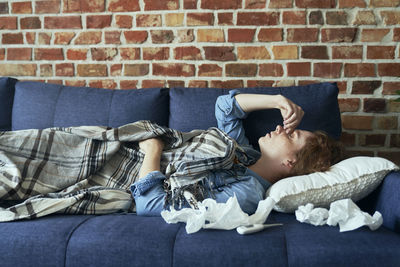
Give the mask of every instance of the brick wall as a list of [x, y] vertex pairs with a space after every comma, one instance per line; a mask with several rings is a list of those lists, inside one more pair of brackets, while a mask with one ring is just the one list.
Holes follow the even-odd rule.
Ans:
[[114, 89], [139, 88], [165, 86], [216, 87], [233, 88], [238, 87], [299, 85], [323, 81], [337, 81], [340, 87], [339, 100], [342, 113], [344, 133], [342, 138], [353, 154], [384, 156], [400, 163], [400, 103], [394, 102], [396, 90], [400, 90], [400, 54], [398, 42], [400, 38], [400, 0], [72, 0], [26, 1], [0, 1], [0, 76], [12, 76], [24, 80], [37, 80], [68, 85], [99, 87]]

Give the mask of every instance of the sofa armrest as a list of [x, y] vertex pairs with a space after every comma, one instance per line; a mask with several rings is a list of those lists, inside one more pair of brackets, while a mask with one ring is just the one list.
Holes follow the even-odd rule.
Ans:
[[375, 192], [376, 196], [374, 208], [382, 214], [383, 218], [383, 225], [388, 228], [398, 233], [400, 233], [400, 177], [400, 171], [396, 171], [388, 174], [384, 179], [380, 187]]

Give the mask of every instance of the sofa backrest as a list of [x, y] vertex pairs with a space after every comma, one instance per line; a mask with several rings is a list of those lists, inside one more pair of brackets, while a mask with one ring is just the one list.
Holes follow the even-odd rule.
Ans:
[[[266, 94], [281, 94], [287, 97], [297, 104], [301, 106], [305, 112], [303, 119], [298, 128], [311, 131], [322, 130], [326, 132], [334, 138], [339, 139], [341, 134], [341, 122], [339, 106], [337, 101], [338, 89], [336, 83], [318, 83], [303, 86], [281, 87], [268, 87], [246, 88], [238, 89], [243, 93]], [[226, 94], [230, 91], [226, 89], [210, 88], [174, 88], [170, 90], [170, 108], [169, 127], [184, 131], [189, 131], [193, 129], [204, 129], [217, 126], [217, 123], [214, 114], [216, 100], [219, 95]], [[254, 146], [258, 146], [258, 138], [275, 129], [277, 125], [283, 123], [279, 110], [273, 109], [252, 112], [244, 121], [244, 125], [247, 137]]]
[[[209, 88], [160, 88], [124, 90], [114, 90], [83, 87], [73, 87], [37, 82], [16, 82], [14, 102], [10, 101], [14, 92], [15, 79], [1, 78], [0, 83], [0, 96], [2, 107], [6, 111], [0, 112], [0, 119], [1, 127], [6, 130], [16, 130], [34, 128], [60, 127], [90, 125], [99, 125], [115, 127], [139, 120], [150, 120], [162, 125], [183, 131], [189, 131], [195, 129], [205, 129], [218, 126], [214, 115], [215, 107], [215, 102], [218, 96], [229, 93], [229, 89]], [[271, 94], [282, 94], [301, 106], [306, 113], [298, 128], [308, 130], [323, 130], [336, 139], [341, 136], [341, 124], [340, 113], [337, 99], [338, 89], [336, 83], [318, 83], [304, 86], [243, 88], [239, 89], [242, 93]], [[264, 110], [252, 112], [244, 122], [247, 136], [252, 144], [256, 146], [258, 138], [267, 132], [275, 129], [277, 124], [283, 124], [279, 110]]]
[[6, 77], [0, 77], [0, 131], [6, 131], [11, 129], [11, 125], [12, 123], [11, 118], [15, 89], [15, 85], [17, 81], [17, 80], [12, 78]]
[[113, 90], [84, 87], [75, 87], [37, 82], [19, 82], [16, 84], [12, 118], [12, 130], [17, 130], [33, 128], [63, 127], [89, 125], [97, 125], [115, 127], [132, 122], [140, 120], [150, 120], [164, 126], [168, 126], [169, 103], [168, 89], [155, 88], [136, 90]]

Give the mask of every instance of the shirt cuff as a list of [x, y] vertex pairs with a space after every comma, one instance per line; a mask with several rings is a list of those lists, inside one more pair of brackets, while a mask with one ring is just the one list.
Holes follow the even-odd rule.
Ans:
[[235, 96], [241, 93], [238, 89], [233, 89], [235, 90], [230, 90], [229, 93], [231, 101], [232, 101], [230, 107], [225, 110], [226, 115], [233, 115], [238, 118], [242, 119], [246, 118], [248, 114], [242, 110], [242, 109], [238, 103], [235, 98]]
[[131, 191], [133, 195], [133, 197], [136, 197], [144, 194], [156, 185], [162, 184], [164, 179], [165, 179], [165, 175], [163, 174], [159, 171], [154, 171], [149, 173], [145, 176], [145, 177], [137, 181], [131, 185]]

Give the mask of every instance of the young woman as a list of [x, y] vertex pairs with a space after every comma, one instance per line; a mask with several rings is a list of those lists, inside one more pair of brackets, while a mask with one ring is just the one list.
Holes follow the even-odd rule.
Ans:
[[[204, 184], [206, 193], [205, 197], [212, 197], [219, 203], [225, 202], [235, 194], [243, 211], [249, 214], [254, 213], [260, 200], [264, 200], [264, 195], [269, 186], [279, 180], [289, 176], [307, 174], [312, 172], [328, 170], [330, 166], [341, 159], [342, 146], [322, 132], [312, 132], [296, 129], [302, 119], [304, 112], [300, 107], [282, 95], [240, 94], [238, 90], [233, 90], [227, 95], [217, 97], [215, 113], [219, 129], [223, 130], [256, 159], [253, 164], [246, 166], [235, 164], [231, 170], [215, 170], [208, 173], [208, 182]], [[140, 142], [139, 147], [145, 154], [143, 163], [139, 173], [139, 180], [131, 186], [132, 193], [136, 203], [137, 215], [159, 216], [163, 208], [165, 193], [163, 186], [164, 175], [160, 171], [160, 162], [164, 144], [160, 139], [152, 138]], [[279, 109], [283, 118], [283, 126], [278, 125], [275, 130], [258, 139], [260, 151], [251, 148], [245, 134], [242, 122], [249, 112], [262, 109], [272, 109], [273, 107]]]

